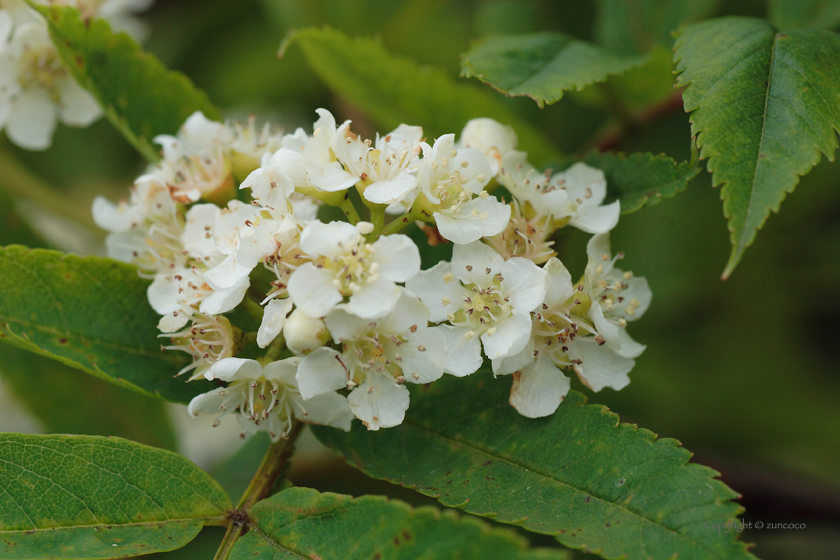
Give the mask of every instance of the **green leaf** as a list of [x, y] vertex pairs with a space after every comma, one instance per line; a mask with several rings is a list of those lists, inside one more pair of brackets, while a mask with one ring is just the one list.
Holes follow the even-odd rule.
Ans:
[[379, 126], [388, 131], [403, 123], [423, 126], [427, 137], [431, 138], [448, 133], [459, 133], [469, 119], [481, 117], [489, 117], [513, 127], [518, 135], [521, 149], [530, 153], [534, 161], [547, 161], [557, 156], [557, 152], [540, 132], [522, 121], [497, 97], [470, 84], [458, 83], [444, 71], [419, 64], [410, 59], [387, 52], [379, 42], [368, 38], [350, 38], [338, 31], [325, 29], [307, 29], [292, 33], [285, 39], [280, 51], [281, 56], [293, 42], [299, 44], [310, 66], [333, 92], [359, 108]]
[[733, 535], [708, 529], [711, 524], [731, 522], [742, 509], [730, 500], [738, 495], [715, 478], [718, 473], [704, 466], [688, 463], [691, 454], [674, 439], [657, 439], [654, 433], [622, 423], [602, 405], [586, 405], [584, 396], [572, 390], [553, 416], [534, 420], [523, 417], [507, 404], [511, 382], [480, 372], [462, 380], [447, 376], [429, 386], [412, 387], [411, 406], [402, 425], [372, 433], [356, 422], [350, 433], [313, 425], [315, 435], [331, 449], [370, 476], [403, 485], [438, 499], [441, 503], [540, 533], [554, 535], [562, 544], [613, 558], [739, 559], [753, 558]]
[[714, 185], [723, 185], [724, 213], [728, 219], [733, 249], [724, 273], [724, 279], [731, 273], [772, 210], [777, 211], [786, 193], [792, 192], [801, 177], [820, 161], [820, 151], [833, 161], [837, 140], [835, 132], [840, 126], [840, 36], [825, 30], [798, 29], [782, 34], [764, 20], [731, 17], [708, 21], [685, 28], [677, 40], [675, 51], [679, 85], [689, 86], [683, 91], [684, 110], [691, 112], [692, 133], [696, 136], [701, 158], [707, 158]]
[[679, 163], [663, 154], [657, 155], [638, 152], [628, 156], [622, 153], [608, 152], [590, 152], [578, 160], [567, 159], [559, 163], [556, 169], [562, 170], [579, 161], [604, 172], [607, 183], [607, 203], [620, 199], [622, 214], [631, 213], [647, 205], [654, 205], [664, 198], [671, 198], [686, 188], [691, 179], [699, 173], [700, 169], [694, 161]]
[[170, 550], [181, 547], [194, 538], [204, 524], [221, 524], [231, 507], [229, 498], [214, 480], [182, 456], [122, 439], [91, 436], [57, 436], [2, 434], [0, 438], [0, 543], [0, 556], [5, 560], [52, 558], [114, 558]]
[[146, 293], [148, 281], [139, 278], [135, 267], [105, 258], [73, 256], [54, 251], [13, 246], [0, 249], [0, 340], [49, 357], [120, 385], [176, 402], [187, 402], [195, 395], [212, 389], [213, 385], [203, 380], [186, 383], [183, 377], [173, 377], [188, 361], [182, 352], [161, 352], [156, 326], [160, 318], [148, 304]]
[[609, 76], [620, 74], [644, 63], [646, 57], [625, 57], [616, 55], [602, 48], [559, 33], [537, 33], [493, 38], [478, 44], [462, 57], [462, 76], [475, 77], [509, 96], [529, 96], [541, 106], [554, 103], [562, 98], [565, 91], [580, 90], [593, 83], [606, 81]]
[[434, 560], [502, 558], [508, 560], [567, 559], [565, 551], [548, 549], [527, 550], [527, 541], [507, 530], [494, 529], [478, 519], [460, 518], [452, 512], [443, 512], [428, 506], [414, 509], [405, 503], [376, 496], [353, 497], [330, 493], [322, 493], [306, 488], [291, 488], [256, 504], [249, 513], [250, 523], [256, 527], [237, 542], [229, 558], [236, 560], [286, 558], [364, 560], [405, 560], [417, 558]]
[[673, 43], [672, 32], [682, 24], [701, 20], [708, 17], [717, 10], [720, 0], [598, 0], [596, 6], [595, 37], [600, 44], [614, 52], [626, 55], [647, 53], [657, 44], [670, 48]]
[[802, 27], [812, 27], [830, 29], [836, 28], [840, 23], [840, 0], [770, 0], [769, 9], [769, 20], [777, 27], [783, 29]]
[[153, 446], [172, 450], [176, 448], [175, 436], [163, 401], [103, 381], [50, 359], [3, 343], [0, 347], [0, 376], [12, 392], [41, 423], [46, 433], [66, 433], [92, 435], [115, 435]]
[[112, 124], [151, 162], [159, 159], [158, 152], [151, 140], [158, 134], [175, 134], [187, 118], [195, 111], [202, 111], [209, 119], [220, 120], [219, 112], [210, 102], [204, 92], [196, 88], [187, 77], [179, 72], [169, 71], [153, 56], [142, 51], [139, 45], [125, 33], [115, 33], [104, 19], [83, 20], [77, 9], [68, 7], [34, 5], [47, 20], [53, 40], [61, 56], [79, 83], [96, 97]]

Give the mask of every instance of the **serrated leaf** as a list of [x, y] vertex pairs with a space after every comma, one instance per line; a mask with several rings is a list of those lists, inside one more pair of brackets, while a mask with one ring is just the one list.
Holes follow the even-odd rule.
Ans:
[[407, 560], [411, 559], [436, 560], [503, 558], [507, 560], [563, 559], [568, 557], [564, 551], [549, 549], [527, 550], [527, 541], [510, 531], [495, 529], [477, 519], [461, 518], [451, 512], [442, 512], [432, 507], [413, 508], [402, 502], [375, 496], [352, 497], [333, 493], [323, 493], [307, 488], [289, 488], [255, 505], [249, 512], [250, 523], [259, 530], [252, 530], [237, 542], [230, 556], [231, 560], [239, 560], [283, 558], [365, 560]]
[[649, 431], [618, 423], [618, 418], [601, 405], [586, 405], [584, 396], [572, 390], [553, 416], [534, 420], [521, 416], [508, 403], [510, 380], [492, 378], [486, 371], [461, 379], [447, 376], [429, 386], [412, 387], [411, 406], [402, 425], [372, 433], [356, 423], [350, 433], [314, 426], [315, 435], [331, 449], [370, 476], [397, 483], [438, 499], [440, 503], [540, 533], [553, 535], [564, 545], [597, 553], [607, 559], [621, 558], [740, 559], [753, 558], [733, 535], [708, 529], [711, 524], [732, 521], [741, 509], [731, 500], [738, 495], [715, 478], [718, 473], [704, 466], [688, 463], [691, 454], [673, 439], [658, 439]]
[[231, 507], [230, 500], [219, 485], [201, 470], [180, 455], [118, 438], [87, 436], [0, 434], [0, 532], [0, 556], [6, 560], [53, 558], [115, 558], [176, 549], [192, 540], [204, 524], [221, 524]]
[[428, 139], [447, 133], [459, 133], [469, 119], [481, 117], [489, 117], [513, 127], [518, 135], [521, 149], [530, 153], [534, 161], [544, 162], [556, 157], [557, 152], [540, 132], [521, 120], [497, 97], [470, 84], [458, 83], [444, 71], [427, 66], [422, 66], [408, 58], [390, 53], [378, 42], [369, 38], [351, 38], [338, 31], [325, 29], [307, 29], [291, 33], [281, 47], [281, 56], [292, 43], [299, 44], [310, 66], [334, 93], [359, 108], [386, 132], [403, 123], [423, 126]]
[[673, 43], [672, 32], [682, 24], [701, 20], [710, 16], [718, 7], [720, 0], [598, 0], [596, 4], [595, 33], [596, 40], [605, 47], [616, 53], [628, 55], [648, 52], [656, 45], [662, 45], [670, 48]]
[[826, 30], [798, 29], [778, 34], [774, 27], [761, 19], [731, 17], [704, 22], [686, 27], [676, 41], [675, 52], [679, 85], [687, 86], [683, 93], [685, 111], [691, 113], [692, 133], [696, 136], [701, 159], [706, 159], [715, 186], [722, 185], [724, 213], [729, 220], [733, 249], [723, 277], [730, 274], [772, 211], [778, 211], [785, 194], [793, 191], [801, 175], [808, 173], [824, 153], [832, 162], [837, 143], [835, 130], [840, 129], [840, 36]]
[[769, 0], [769, 20], [777, 27], [783, 29], [802, 27], [812, 27], [830, 29], [836, 28], [840, 23], [840, 0]]
[[593, 83], [606, 81], [609, 76], [620, 74], [645, 62], [646, 57], [625, 57], [614, 54], [602, 48], [559, 33], [537, 33], [493, 38], [480, 42], [462, 57], [462, 77], [475, 77], [509, 96], [528, 96], [535, 100], [540, 107], [557, 102], [563, 97], [565, 91], [580, 90]]
[[664, 154], [655, 155], [639, 152], [628, 155], [612, 152], [589, 152], [578, 160], [567, 159], [557, 165], [554, 170], [562, 170], [579, 161], [604, 172], [607, 184], [607, 203], [617, 200], [621, 201], [621, 213], [626, 214], [638, 210], [644, 206], [656, 204], [664, 198], [671, 198], [686, 188], [691, 179], [697, 175], [700, 170], [696, 163], [691, 161], [679, 163]]
[[196, 88], [186, 76], [179, 72], [167, 70], [153, 55], [143, 52], [140, 46], [125, 33], [114, 33], [105, 19], [83, 19], [77, 9], [69, 7], [34, 5], [47, 20], [52, 38], [61, 56], [79, 83], [96, 97], [112, 124], [151, 162], [160, 158], [152, 140], [158, 134], [175, 134], [187, 118], [195, 111], [202, 111], [209, 119], [220, 120], [219, 112], [211, 103], [204, 92]]
[[214, 386], [204, 380], [187, 383], [183, 377], [173, 377], [188, 361], [182, 353], [161, 351], [156, 327], [159, 318], [148, 304], [146, 293], [149, 282], [139, 278], [135, 267], [105, 258], [68, 255], [55, 251], [12, 246], [0, 249], [0, 340], [49, 357], [120, 385], [176, 402], [187, 402], [195, 395], [209, 390]]

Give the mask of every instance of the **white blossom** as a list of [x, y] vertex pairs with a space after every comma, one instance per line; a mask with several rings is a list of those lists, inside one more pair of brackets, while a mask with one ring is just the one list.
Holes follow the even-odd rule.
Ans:
[[624, 257], [622, 252], [612, 258], [608, 233], [594, 236], [587, 245], [588, 263], [585, 274], [585, 292], [592, 302], [589, 312], [589, 317], [610, 348], [618, 355], [629, 358], [638, 357], [646, 348], [632, 339], [626, 331], [627, 323], [634, 321], [641, 317], [650, 305], [652, 293], [645, 278], [634, 276], [631, 271], [625, 272], [615, 267], [615, 262]]
[[507, 153], [517, 148], [518, 138], [513, 128], [508, 125], [504, 125], [490, 118], [478, 118], [468, 121], [463, 130], [456, 148], [474, 148], [484, 153], [494, 176], [498, 174], [501, 168], [502, 157]]
[[519, 353], [509, 357], [493, 360], [493, 370], [496, 375], [513, 374], [514, 381], [511, 391], [510, 403], [523, 415], [533, 418], [550, 415], [556, 410], [570, 388], [570, 382], [562, 370], [573, 370], [583, 383], [596, 392], [607, 386], [619, 391], [630, 382], [628, 374], [634, 365], [633, 359], [617, 355], [605, 342], [586, 315], [587, 299], [581, 289], [583, 285], [574, 286], [568, 271], [558, 259], [552, 257], [545, 266], [548, 287], [545, 298], [534, 314], [530, 338]]
[[396, 426], [402, 422], [409, 403], [409, 392], [403, 383], [428, 383], [439, 378], [444, 373], [444, 335], [436, 328], [428, 328], [429, 310], [417, 297], [402, 289], [400, 298], [392, 313], [373, 321], [358, 317], [340, 309], [335, 310], [326, 317], [325, 322], [335, 342], [342, 346], [341, 352], [325, 347], [319, 348], [304, 358], [299, 367], [297, 377], [302, 395], [309, 399], [347, 387], [352, 389], [348, 399], [351, 410], [371, 430]]
[[442, 262], [430, 269], [422, 272], [407, 283], [407, 288], [416, 293], [429, 308], [432, 322], [448, 321], [452, 326], [444, 327], [447, 335], [447, 371], [459, 376], [469, 375], [481, 365], [481, 343], [487, 357], [494, 360], [519, 353], [529, 339], [531, 331], [531, 312], [542, 302], [546, 291], [546, 273], [529, 260], [516, 258], [506, 261], [488, 246], [480, 242], [454, 246], [452, 263]]
[[484, 237], [498, 234], [506, 227], [512, 210], [482, 189], [494, 176], [483, 152], [470, 148], [455, 149], [453, 133], [437, 138], [433, 147], [421, 142], [424, 156], [418, 170], [418, 180], [421, 191], [432, 205], [435, 222], [442, 237], [459, 244], [466, 244]]
[[407, 281], [419, 271], [420, 265], [419, 251], [411, 239], [404, 235], [397, 234], [382, 237], [372, 244], [367, 242], [363, 235], [372, 231], [372, 224], [361, 222], [355, 226], [342, 222], [332, 222], [328, 224], [313, 222], [304, 229], [300, 237], [300, 249], [313, 261], [301, 265], [289, 278], [288, 291], [296, 306], [310, 317], [324, 317], [336, 306], [363, 318], [376, 318], [391, 312], [400, 296], [400, 290], [396, 283]]
[[421, 148], [422, 128], [403, 124], [382, 138], [377, 134], [375, 144], [349, 135], [349, 122], [339, 127], [334, 151], [338, 160], [342, 163], [347, 171], [357, 177], [357, 184], [364, 186], [363, 196], [369, 201], [380, 204], [391, 204], [403, 199], [407, 194], [418, 186], [416, 174]]
[[167, 185], [153, 175], [145, 175], [138, 178], [131, 190], [129, 200], [114, 204], [100, 196], [94, 200], [92, 211], [95, 224], [111, 233], [106, 238], [106, 246], [109, 257], [138, 266], [143, 273], [152, 275], [185, 265], [186, 261], [181, 240], [184, 220], [180, 217], [179, 206], [171, 197]]
[[233, 357], [236, 351], [239, 335], [225, 317], [188, 311], [184, 312], [192, 322], [191, 326], [181, 331], [162, 334], [158, 337], [170, 338], [171, 344], [167, 346], [162, 346], [161, 350], [174, 350], [183, 351], [193, 356], [193, 362], [179, 371], [177, 375], [192, 371], [189, 380], [200, 378], [214, 364], [221, 360]]
[[[102, 110], [92, 95], [77, 83], [60, 57], [50, 38], [46, 23], [39, 15], [12, 28], [13, 15], [3, 9], [0, 13], [0, 91], [0, 126], [4, 126], [10, 140], [21, 147], [33, 150], [42, 150], [49, 147], [58, 120], [68, 126], [86, 127], [102, 115]], [[11, 37], [7, 44], [9, 33]]]
[[329, 425], [349, 431], [352, 417], [345, 398], [335, 393], [328, 393], [304, 401], [300, 394], [295, 377], [300, 358], [290, 358], [269, 363], [264, 366], [255, 360], [228, 358], [217, 362], [204, 374], [207, 379], [217, 379], [231, 383], [227, 387], [216, 389], [196, 397], [189, 404], [188, 411], [193, 418], [199, 413], [220, 414], [214, 425], [218, 425], [221, 418], [235, 412], [242, 431], [240, 435], [243, 439], [255, 432], [262, 430], [268, 432], [272, 440], [276, 441], [288, 434], [294, 418], [310, 423]]
[[575, 164], [563, 172], [551, 174], [538, 172], [527, 160], [527, 153], [516, 151], [510, 151], [502, 157], [502, 170], [497, 179], [520, 201], [530, 203], [534, 209], [543, 210], [551, 215], [554, 220], [562, 225], [568, 224], [588, 233], [602, 233], [610, 231], [617, 224], [620, 213], [620, 201], [615, 201], [607, 206], [603, 204], [606, 194], [606, 181], [602, 171], [591, 167], [581, 162]]

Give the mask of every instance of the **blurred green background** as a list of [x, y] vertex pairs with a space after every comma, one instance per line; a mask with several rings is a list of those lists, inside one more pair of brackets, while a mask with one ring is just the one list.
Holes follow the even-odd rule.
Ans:
[[[589, 393], [591, 402], [605, 403], [625, 420], [683, 442], [699, 462], [719, 469], [725, 482], [742, 494], [746, 521], [807, 523], [801, 531], [748, 531], [742, 538], [760, 545], [754, 552], [763, 559], [836, 558], [840, 543], [840, 370], [835, 354], [840, 346], [840, 164], [822, 161], [770, 218], [730, 280], [719, 280], [730, 248], [719, 195], [703, 171], [683, 194], [622, 218], [613, 235], [613, 248], [627, 253], [622, 266], [648, 278], [655, 297], [649, 312], [631, 328], [633, 337], [649, 346], [631, 374], [632, 383], [622, 392]], [[341, 120], [352, 117], [362, 131], [375, 129], [354, 105], [333, 95], [307, 66], [299, 48], [293, 46], [282, 60], [275, 55], [288, 30], [326, 24], [352, 35], [377, 36], [389, 50], [458, 75], [459, 57], [474, 41], [489, 35], [552, 30], [603, 43], [617, 50], [670, 49], [667, 34], [633, 43], [597, 36], [598, 2], [509, 0], [466, 1], [440, 0], [377, 2], [370, 0], [242, 0], [237, 2], [160, 0], [143, 17], [152, 30], [145, 47], [169, 66], [188, 74], [229, 117], [243, 119], [251, 113], [291, 129], [311, 126], [315, 107], [327, 107]], [[105, 119], [84, 130], [59, 127], [50, 151], [25, 152], [0, 139], [0, 242], [53, 247], [80, 253], [101, 253], [104, 234], [93, 228], [88, 209], [96, 193], [118, 200], [145, 163]], [[265, 441], [253, 440], [232, 463], [217, 463], [225, 449], [202, 453], [186, 425], [185, 411], [126, 391], [15, 348], [0, 345], [0, 372], [5, 390], [0, 429], [119, 435], [185, 453], [222, 477], [231, 489], [242, 489]], [[625, 87], [655, 87], [666, 111], [616, 137], [617, 150], [663, 152], [680, 161], [690, 157], [689, 118], [674, 101], [668, 56], [660, 64], [625, 78]], [[575, 153], [608, 134], [616, 122], [586, 90], [540, 110], [531, 99], [504, 100], [524, 120], [539, 128], [564, 153]], [[353, 494], [382, 493], [417, 503], [427, 503], [420, 495], [366, 478], [332, 457], [307, 438], [288, 475], [294, 483]], [[587, 235], [564, 232], [559, 255], [570, 270], [583, 273]], [[766, 15], [766, 2], [704, 2], [703, 15]], [[221, 535], [212, 527], [185, 550], [167, 555], [173, 558], [210, 558]], [[552, 539], [528, 535], [535, 544], [552, 545]]]

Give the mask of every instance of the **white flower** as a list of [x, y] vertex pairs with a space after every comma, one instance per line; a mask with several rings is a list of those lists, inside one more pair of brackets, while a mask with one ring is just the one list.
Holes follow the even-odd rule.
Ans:
[[357, 177], [345, 171], [337, 159], [333, 151], [336, 141], [345, 141], [337, 136], [335, 120], [331, 113], [324, 109], [317, 109], [320, 119], [315, 122], [313, 135], [304, 146], [302, 152], [302, 164], [309, 183], [318, 189], [328, 192], [334, 192], [344, 190], [352, 186], [358, 181]]
[[502, 170], [497, 179], [519, 200], [530, 203], [535, 209], [549, 213], [555, 221], [565, 226], [564, 220], [568, 220], [568, 224], [589, 233], [604, 233], [610, 231], [617, 224], [620, 213], [620, 202], [616, 201], [607, 205], [602, 205], [606, 195], [606, 181], [602, 171], [588, 166], [583, 163], [576, 163], [564, 172], [552, 174], [539, 172], [527, 162], [527, 156], [524, 152], [510, 151], [502, 157]]
[[628, 375], [635, 362], [630, 358], [620, 356], [611, 349], [586, 316], [586, 298], [581, 290], [582, 286], [575, 287], [567, 270], [557, 258], [551, 258], [545, 266], [548, 287], [545, 298], [534, 315], [531, 336], [519, 354], [493, 361], [493, 370], [496, 375], [513, 374], [514, 380], [509, 401], [522, 415], [533, 418], [550, 415], [555, 411], [569, 390], [570, 382], [562, 369], [572, 369], [584, 384], [596, 392], [607, 386], [619, 390], [630, 382]]
[[114, 204], [100, 196], [94, 200], [92, 211], [95, 224], [112, 233], [106, 237], [106, 246], [109, 257], [125, 262], [136, 264], [142, 272], [152, 275], [185, 265], [186, 259], [181, 242], [183, 223], [179, 213], [179, 205], [170, 197], [167, 185], [154, 176], [145, 175], [138, 178], [131, 190], [129, 200]]
[[194, 323], [189, 327], [179, 332], [158, 335], [160, 337], [171, 338], [172, 345], [162, 346], [161, 350], [177, 350], [186, 352], [193, 357], [193, 362], [181, 370], [176, 376], [193, 370], [189, 380], [193, 380], [202, 376], [212, 365], [221, 360], [232, 357], [235, 353], [239, 335], [224, 316], [213, 316], [187, 310], [183, 313]]
[[299, 234], [299, 223], [288, 210], [287, 194], [292, 192], [293, 186], [289, 177], [274, 167], [263, 167], [252, 172], [242, 184], [242, 188], [251, 188], [255, 204], [247, 204], [237, 200], [230, 201], [227, 207], [217, 214], [214, 226], [214, 236], [218, 251], [227, 257], [204, 275], [207, 281], [214, 290], [228, 290], [245, 282], [254, 268], [262, 261], [270, 267], [278, 264], [283, 255], [294, 245]]
[[213, 199], [214, 195], [226, 197], [235, 190], [228, 153], [233, 137], [231, 130], [223, 124], [209, 120], [200, 111], [192, 114], [181, 127], [177, 136], [161, 135], [155, 137], [154, 142], [162, 146], [163, 159], [152, 172], [169, 184], [172, 197], [182, 203], [194, 202], [202, 198]]
[[592, 302], [588, 315], [606, 342], [618, 355], [629, 358], [635, 358], [643, 352], [645, 347], [632, 339], [626, 331], [627, 323], [640, 318], [648, 308], [652, 297], [652, 293], [645, 278], [635, 276], [629, 271], [625, 272], [615, 267], [616, 260], [623, 258], [623, 253], [611, 257], [609, 238], [609, 234], [601, 234], [592, 237], [587, 245], [588, 263], [585, 274], [585, 292]]
[[[78, 84], [62, 61], [50, 38], [46, 22], [39, 17], [15, 27], [9, 44], [0, 47], [0, 126], [5, 126], [8, 137], [17, 145], [32, 150], [42, 150], [49, 147], [57, 120], [71, 126], [86, 127], [102, 115], [102, 111], [93, 96]], [[6, 11], [0, 11], [3, 15], [0, 28], [8, 35], [10, 19]]]
[[482, 237], [495, 235], [504, 230], [510, 218], [511, 208], [482, 190], [494, 175], [483, 153], [473, 148], [454, 149], [454, 134], [447, 134], [437, 139], [433, 147], [421, 142], [424, 156], [418, 169], [418, 181], [422, 192], [432, 205], [434, 219], [441, 235], [454, 243], [465, 244], [478, 240]]
[[231, 383], [228, 387], [216, 389], [196, 397], [189, 403], [188, 412], [195, 418], [199, 412], [221, 414], [214, 425], [218, 425], [222, 417], [237, 411], [237, 419], [242, 429], [240, 437], [244, 438], [259, 430], [267, 431], [274, 442], [288, 434], [294, 418], [310, 423], [328, 425], [349, 431], [352, 417], [345, 398], [335, 393], [329, 393], [304, 401], [298, 389], [295, 376], [300, 358], [291, 358], [262, 365], [258, 361], [238, 358], [229, 358], [216, 362], [204, 375], [209, 379], [217, 379]]
[[356, 177], [359, 184], [364, 186], [363, 196], [369, 201], [380, 204], [390, 204], [403, 199], [408, 193], [416, 188], [418, 184], [415, 175], [421, 150], [422, 128], [403, 124], [384, 137], [377, 136], [375, 144], [371, 146], [371, 141], [350, 137], [349, 122], [339, 128], [334, 149], [337, 159], [343, 164], [345, 169]]
[[342, 345], [343, 352], [324, 347], [315, 350], [301, 362], [297, 376], [302, 396], [309, 399], [347, 387], [353, 388], [348, 398], [351, 411], [371, 430], [395, 426], [402, 422], [409, 403], [409, 392], [403, 382], [428, 383], [437, 379], [443, 374], [445, 357], [443, 335], [437, 328], [427, 328], [429, 312], [426, 306], [416, 297], [402, 290], [401, 296], [392, 313], [374, 321], [359, 318], [339, 309], [329, 314], [325, 320], [335, 342]]
[[457, 147], [474, 148], [485, 154], [494, 176], [498, 173], [501, 167], [502, 157], [508, 152], [517, 149], [518, 139], [514, 129], [508, 125], [504, 125], [490, 118], [477, 118], [469, 121], [464, 127]]
[[407, 283], [407, 288], [418, 294], [430, 310], [433, 323], [447, 320], [453, 325], [445, 328], [447, 335], [447, 371], [459, 376], [467, 375], [475, 371], [482, 363], [479, 338], [488, 358], [495, 360], [518, 353], [528, 341], [531, 331], [531, 312], [542, 302], [546, 291], [546, 273], [529, 260], [516, 258], [506, 261], [489, 247], [480, 241], [465, 245], [455, 245], [451, 264], [443, 262], [419, 274]]
[[313, 260], [304, 264], [293, 272], [289, 280], [288, 291], [295, 304], [307, 315], [314, 318], [324, 317], [336, 306], [363, 318], [376, 318], [391, 312], [400, 296], [400, 290], [396, 283], [407, 281], [419, 271], [420, 265], [419, 251], [411, 239], [401, 234], [380, 237], [374, 244], [367, 243], [363, 235], [372, 231], [372, 224], [361, 222], [355, 226], [342, 222], [332, 222], [328, 224], [313, 222], [304, 229], [300, 237], [300, 250]]

